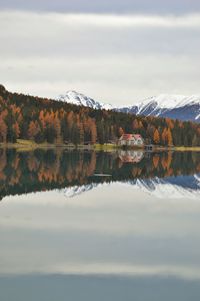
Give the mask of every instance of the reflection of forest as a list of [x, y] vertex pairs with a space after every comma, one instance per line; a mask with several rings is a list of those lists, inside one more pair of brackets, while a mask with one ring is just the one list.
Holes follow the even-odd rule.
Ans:
[[[145, 179], [157, 177], [161, 178], [165, 177], [194, 174], [200, 172], [200, 154], [192, 152], [168, 152], [158, 153], [126, 152], [113, 153], [97, 152], [83, 152], [55, 150], [37, 150], [30, 152], [18, 152], [15, 150], [0, 149], [0, 197], [37, 191], [42, 191], [91, 183], [96, 183], [114, 181], [122, 181], [138, 179], [138, 178]], [[95, 173], [104, 174], [110, 174], [112, 177], [95, 177]]]

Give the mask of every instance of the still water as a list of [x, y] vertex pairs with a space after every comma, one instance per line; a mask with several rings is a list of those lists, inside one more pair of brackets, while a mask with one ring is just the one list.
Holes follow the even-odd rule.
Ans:
[[0, 300], [5, 301], [43, 301], [68, 300], [72, 301], [83, 300], [110, 300], [200, 300], [200, 153], [182, 152], [167, 153], [117, 152], [112, 153], [41, 150], [31, 152], [11, 150], [0, 150], [0, 236], [1, 240], [0, 253]]

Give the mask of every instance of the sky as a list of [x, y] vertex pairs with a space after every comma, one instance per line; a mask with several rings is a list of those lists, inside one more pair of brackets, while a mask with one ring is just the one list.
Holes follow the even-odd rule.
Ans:
[[174, 94], [189, 95], [200, 94], [200, 0], [170, 0], [166, 1], [156, 0], [75, 0], [71, 1], [65, 0], [0, 0], [0, 81], [8, 90], [41, 96], [54, 98], [70, 90], [75, 90], [100, 101], [118, 105], [132, 104], [144, 98], [161, 94]]

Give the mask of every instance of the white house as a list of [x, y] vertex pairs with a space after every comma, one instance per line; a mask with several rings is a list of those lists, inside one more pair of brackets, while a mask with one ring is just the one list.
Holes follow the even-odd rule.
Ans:
[[135, 146], [142, 147], [144, 145], [144, 141], [141, 135], [139, 134], [123, 134], [119, 139], [118, 144], [122, 146]]

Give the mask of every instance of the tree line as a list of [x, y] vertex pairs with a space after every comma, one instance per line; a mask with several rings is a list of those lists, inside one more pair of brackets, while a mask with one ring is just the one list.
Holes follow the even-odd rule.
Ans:
[[189, 121], [185, 122], [168, 118], [147, 117], [105, 110], [98, 110], [74, 105], [46, 98], [41, 98], [28, 95], [13, 93], [9, 92], [0, 84], [0, 143], [15, 142], [18, 138], [31, 140], [37, 143], [62, 143], [85, 144], [89, 143], [93, 144], [98, 143], [102, 144], [116, 141], [124, 133], [140, 133], [147, 143], [153, 143], [159, 145], [192, 146], [196, 146], [200, 145], [200, 125]]

